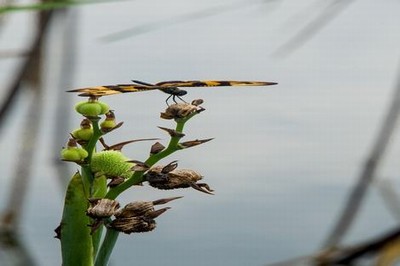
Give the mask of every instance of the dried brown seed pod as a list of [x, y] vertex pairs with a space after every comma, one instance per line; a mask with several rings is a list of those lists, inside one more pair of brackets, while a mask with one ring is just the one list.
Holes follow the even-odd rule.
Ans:
[[87, 215], [93, 218], [107, 218], [111, 216], [116, 212], [120, 205], [119, 205], [118, 201], [109, 199], [104, 199], [93, 198], [89, 199], [90, 206], [87, 210]]
[[187, 117], [195, 113], [198, 113], [205, 110], [203, 109], [205, 108], [187, 103], [178, 103], [168, 106], [168, 108], [164, 111], [166, 112], [161, 113], [161, 118], [166, 119], [178, 119]]
[[135, 201], [137, 202], [133, 202], [129, 203], [122, 208], [115, 212], [115, 217], [119, 218], [123, 218], [134, 217], [143, 216], [147, 213], [153, 211], [154, 211], [154, 206], [152, 202], [146, 201]]
[[151, 211], [147, 212], [144, 216], [123, 218], [119, 217], [112, 221], [109, 226], [115, 230], [123, 232], [127, 234], [152, 231], [156, 227], [156, 223], [154, 219], [166, 211], [170, 207], [166, 207], [159, 210]]
[[144, 176], [151, 186], [161, 189], [169, 189], [184, 188], [191, 187], [202, 192], [209, 194], [213, 194], [212, 192], [213, 190], [205, 183], [196, 183], [202, 179], [202, 176], [198, 173], [192, 170], [188, 169], [176, 169], [176, 164], [170, 164], [166, 166], [157, 166], [150, 169]]
[[126, 233], [126, 234], [142, 232], [146, 232], [154, 230], [156, 226], [156, 223], [154, 219], [148, 219], [141, 217], [131, 217], [127, 218], [124, 218], [116, 219], [111, 222], [110, 227], [118, 231]]
[[114, 215], [117, 218], [126, 218], [130, 217], [147, 216], [151, 213], [155, 213], [154, 205], [158, 205], [167, 203], [173, 200], [181, 198], [182, 197], [173, 197], [169, 198], [165, 198], [153, 201], [138, 201], [129, 203], [122, 208], [115, 212]]

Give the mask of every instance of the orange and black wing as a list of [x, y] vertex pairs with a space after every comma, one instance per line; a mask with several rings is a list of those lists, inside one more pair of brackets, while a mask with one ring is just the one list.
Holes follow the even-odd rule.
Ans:
[[118, 85], [110, 85], [91, 87], [70, 90], [67, 92], [76, 92], [80, 93], [79, 96], [93, 96], [97, 97], [110, 95], [122, 93], [135, 92], [151, 90], [157, 89], [157, 87], [155, 86], [136, 85], [128, 84], [120, 84]]
[[275, 82], [253, 81], [210, 81], [199, 81], [196, 80], [192, 81], [165, 81], [155, 84], [155, 86], [164, 87], [208, 87], [229, 86], [265, 86], [274, 85], [278, 84]]

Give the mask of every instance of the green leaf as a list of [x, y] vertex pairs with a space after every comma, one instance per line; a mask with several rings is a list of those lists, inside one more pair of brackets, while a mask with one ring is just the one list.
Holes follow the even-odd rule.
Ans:
[[90, 234], [91, 229], [88, 225], [90, 224], [90, 220], [86, 213], [88, 206], [88, 201], [82, 181], [81, 175], [77, 172], [72, 178], [68, 186], [65, 198], [65, 202], [61, 224], [61, 230], [60, 232], [63, 266], [74, 266], [78, 265], [83, 266], [89, 266], [93, 265], [93, 254], [92, 237]]

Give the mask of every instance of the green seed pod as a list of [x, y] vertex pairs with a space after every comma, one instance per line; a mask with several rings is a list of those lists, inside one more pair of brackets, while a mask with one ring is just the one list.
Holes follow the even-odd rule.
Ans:
[[94, 117], [107, 113], [109, 109], [108, 105], [106, 103], [100, 102], [93, 100], [88, 100], [90, 101], [85, 101], [77, 103], [75, 106], [75, 110], [79, 113], [85, 116], [90, 117]]
[[91, 162], [91, 167], [93, 172], [100, 172], [110, 178], [114, 177], [119, 176], [126, 178], [131, 176], [132, 172], [131, 168], [135, 165], [126, 161], [130, 160], [118, 151], [110, 150], [108, 151], [103, 151], [93, 154]]
[[93, 134], [93, 129], [91, 128], [84, 129], [80, 128], [75, 130], [71, 133], [74, 138], [78, 140], [79, 140], [89, 141]]
[[109, 112], [110, 108], [109, 108], [108, 104], [104, 103], [105, 102], [98, 101], [98, 103], [101, 107], [101, 114], [107, 114], [105, 113]]
[[88, 157], [88, 153], [85, 149], [81, 148], [78, 148], [78, 153], [79, 153], [81, 157], [81, 161], [82, 160]]
[[108, 119], [104, 120], [104, 121], [100, 123], [100, 126], [103, 131], [110, 131], [108, 130], [115, 128], [117, 124], [116, 125], [115, 119], [111, 120]]
[[78, 148], [65, 148], [61, 150], [61, 159], [67, 161], [74, 161], [76, 162], [81, 161], [82, 157], [82, 156], [80, 153]]

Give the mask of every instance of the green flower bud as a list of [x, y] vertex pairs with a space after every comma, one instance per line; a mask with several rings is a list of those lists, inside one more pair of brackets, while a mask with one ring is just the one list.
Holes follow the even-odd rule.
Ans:
[[106, 116], [105, 120], [104, 121], [100, 123], [100, 127], [103, 132], [109, 132], [116, 128], [121, 126], [122, 124], [123, 123], [117, 124], [116, 121], [115, 116], [113, 111], [111, 110], [105, 114]]
[[103, 102], [98, 101], [97, 103], [100, 105], [101, 109], [101, 114], [105, 114], [109, 112], [110, 108], [109, 108], [108, 104], [107, 104]]
[[74, 161], [76, 162], [81, 161], [81, 156], [78, 150], [78, 148], [65, 148], [61, 150], [61, 159], [67, 161]]
[[97, 101], [98, 100], [89, 99], [89, 101], [84, 101], [80, 102], [75, 105], [75, 110], [79, 113], [85, 116], [90, 117], [94, 117], [107, 113], [109, 110], [109, 106], [105, 103]]
[[67, 147], [62, 149], [61, 152], [61, 159], [65, 161], [82, 162], [87, 156], [88, 158], [88, 153], [85, 149], [78, 147], [77, 142], [76, 140], [71, 138], [68, 142], [67, 145]]
[[93, 130], [92, 128], [84, 129], [80, 128], [75, 130], [71, 133], [74, 138], [80, 140], [89, 141], [93, 134]]
[[61, 159], [67, 161], [80, 162], [84, 160], [88, 155], [87, 151], [82, 148], [73, 147], [69, 147], [61, 150]]
[[71, 135], [77, 140], [89, 141], [93, 134], [92, 122], [88, 119], [86, 118], [82, 120], [82, 121], [80, 124], [80, 128], [77, 129], [72, 132]]
[[100, 126], [102, 130], [109, 129], [111, 129], [115, 127], [116, 125], [116, 124], [115, 120], [109, 120], [108, 119], [104, 120], [103, 122], [101, 122]]
[[88, 157], [88, 153], [85, 149], [81, 148], [78, 148], [78, 152], [83, 160], [84, 159], [87, 157]]
[[91, 162], [91, 167], [93, 172], [100, 172], [109, 177], [113, 177], [120, 176], [126, 178], [131, 176], [132, 172], [131, 168], [135, 165], [126, 161], [130, 160], [118, 151], [110, 150], [108, 151], [103, 151], [93, 154]]

